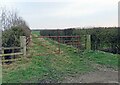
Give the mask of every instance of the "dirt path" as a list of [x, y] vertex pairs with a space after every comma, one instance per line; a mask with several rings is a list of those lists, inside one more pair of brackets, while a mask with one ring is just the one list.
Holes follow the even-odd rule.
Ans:
[[108, 68], [105, 66], [97, 64], [93, 64], [92, 66], [97, 69], [96, 71], [87, 73], [86, 74], [76, 75], [72, 77], [65, 77], [65, 79], [61, 82], [64, 83], [118, 83], [118, 70], [117, 69], [115, 70], [111, 68]]
[[[87, 73], [86, 74], [82, 74], [70, 76], [65, 77], [63, 81], [57, 81], [60, 83], [118, 83], [118, 71], [116, 71], [110, 68], [106, 68], [105, 66], [101, 65], [100, 65], [93, 63], [93, 65], [90, 65], [97, 69], [96, 71]], [[47, 79], [49, 80], [44, 80], [38, 82], [49, 83], [53, 81], [51, 80]], [[45, 40], [41, 38], [38, 40], [43, 41]], [[49, 46], [52, 48], [55, 48], [53, 47]], [[53, 83], [55, 82], [54, 80]], [[46, 43], [48, 43], [47, 41]], [[90, 64], [92, 64], [91, 62]]]
[[96, 69], [96, 71], [87, 73], [86, 74], [82, 74], [76, 75], [72, 77], [71, 76], [69, 77], [65, 77], [65, 79], [61, 82], [64, 83], [118, 83], [118, 69], [107, 68], [106, 66], [93, 63], [90, 63], [92, 67]]
[[117, 83], [118, 81], [118, 72], [112, 71], [95, 71], [97, 72], [92, 72], [82, 75], [81, 75], [74, 77], [69, 77], [65, 78], [65, 80], [61, 82], [64, 83]]
[[118, 71], [116, 71], [110, 68], [105, 68], [107, 67], [101, 66], [96, 64], [97, 65], [93, 65], [98, 68], [96, 69], [99, 69], [94, 72], [90, 72], [85, 74], [77, 75], [74, 77], [65, 77], [65, 79], [61, 82], [64, 83], [118, 83]]

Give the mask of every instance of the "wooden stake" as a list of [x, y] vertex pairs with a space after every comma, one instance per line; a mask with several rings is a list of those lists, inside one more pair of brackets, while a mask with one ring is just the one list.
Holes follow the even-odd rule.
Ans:
[[23, 52], [23, 55], [26, 56], [26, 36], [20, 36], [21, 47], [23, 47], [23, 49], [21, 49], [21, 52]]
[[87, 35], [86, 45], [86, 49], [89, 50], [91, 50], [91, 35]]

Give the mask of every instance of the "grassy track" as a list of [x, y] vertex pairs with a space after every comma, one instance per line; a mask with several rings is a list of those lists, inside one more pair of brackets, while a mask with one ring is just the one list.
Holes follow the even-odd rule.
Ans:
[[[3, 67], [3, 83], [7, 83], [26, 82], [30, 82], [34, 83], [35, 82], [39, 82], [47, 80], [49, 81], [50, 80], [54, 82], [56, 82], [59, 80], [65, 79], [63, 78], [66, 76], [74, 76], [72, 75], [77, 74], [86, 73], [87, 72], [96, 70], [96, 68], [91, 65], [98, 64], [103, 65], [110, 68], [117, 69], [118, 63], [118, 55], [97, 51], [86, 51], [79, 53], [77, 53], [77, 49], [74, 48], [74, 47], [61, 44], [61, 54], [53, 54], [56, 49], [57, 51], [57, 42], [55, 42], [49, 39], [38, 39], [32, 38], [33, 44], [29, 49], [30, 58], [24, 59], [7, 67]], [[38, 52], [39, 54], [43, 54], [48, 53], [48, 52], [52, 53], [48, 55], [38, 56], [37, 57]], [[34, 34], [38, 33], [36, 32], [32, 33]], [[47, 42], [42, 42], [44, 40]], [[43, 44], [47, 46], [42, 46]], [[36, 45], [39, 44], [41, 45]]]

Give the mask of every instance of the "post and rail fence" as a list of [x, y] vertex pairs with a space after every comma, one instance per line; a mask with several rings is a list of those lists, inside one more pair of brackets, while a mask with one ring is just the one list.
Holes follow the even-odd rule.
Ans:
[[[27, 47], [31, 39], [31, 37], [21, 36], [20, 37], [20, 47], [2, 47], [1, 50], [0, 56], [2, 60], [2, 63], [9, 61], [14, 61], [22, 59], [21, 58], [26, 56]], [[91, 37], [92, 36], [88, 35], [86, 37], [86, 41], [85, 45], [86, 43], [86, 48], [87, 50], [91, 50]], [[54, 38], [52, 37], [58, 38], [58, 42], [60, 43], [59, 39], [61, 38], [70, 37], [72, 37], [70, 36], [42, 36], [39, 38]], [[12, 52], [10, 53], [5, 53], [5, 50], [12, 50]], [[10, 59], [6, 59], [4, 58], [8, 56], [12, 57]], [[81, 36], [71, 36], [77, 38], [79, 39], [80, 37]], [[16, 51], [16, 49], [20, 51], [18, 52], [14, 52], [15, 49]], [[24, 55], [21, 57], [19, 57], [19, 55]], [[59, 50], [60, 52], [60, 47]], [[15, 58], [13, 57], [16, 56]], [[77, 41], [79, 41], [78, 39]], [[59, 44], [58, 46], [60, 46]]]
[[[17, 58], [17, 56], [24, 55], [22, 57], [24, 57], [26, 56], [26, 50], [28, 45], [30, 41], [30, 37], [22, 36], [20, 36], [20, 47], [1, 47], [1, 51], [0, 56], [2, 60], [2, 63], [9, 61], [14, 61], [22, 59], [21, 58], [20, 56], [20, 58]], [[12, 54], [11, 52], [9, 53], [5, 53], [5, 50], [12, 50]], [[10, 59], [6, 59], [4, 58], [8, 56], [12, 57]], [[14, 52], [15, 50], [19, 50], [19, 52]], [[16, 56], [16, 57], [15, 59], [14, 56]]]

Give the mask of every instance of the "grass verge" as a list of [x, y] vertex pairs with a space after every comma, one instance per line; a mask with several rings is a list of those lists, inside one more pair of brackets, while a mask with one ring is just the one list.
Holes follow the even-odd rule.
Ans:
[[[8, 67], [7, 68], [3, 67], [3, 83], [21, 83], [25, 82], [26, 83], [30, 82], [33, 83], [37, 82], [37, 83], [41, 82], [45, 82], [47, 81], [52, 82], [56, 82], [61, 80], [64, 79], [65, 76], [72, 76], [75, 74], [79, 74], [88, 72], [96, 70], [97, 69], [93, 67], [92, 64], [98, 64], [103, 65], [116, 69], [118, 65], [118, 59], [117, 55], [112, 54], [99, 51], [85, 51], [81, 53], [77, 53], [77, 49], [71, 46], [66, 46], [68, 45], [61, 44], [61, 49], [62, 53], [60, 54], [52, 54], [52, 52], [57, 49], [57, 42], [55, 42], [49, 39], [45, 39], [46, 41], [47, 42], [42, 42], [42, 39], [35, 39], [34, 37], [33, 42], [33, 46], [29, 48], [29, 53], [31, 56], [30, 58], [24, 59], [16, 63], [12, 64]], [[47, 55], [45, 55], [37, 56], [38, 52], [44, 54], [50, 52], [51, 52], [51, 54]], [[47, 44], [45, 45], [49, 46], [49, 49], [43, 46], [42, 45], [43, 44]], [[38, 45], [39, 43], [40, 45]]]

